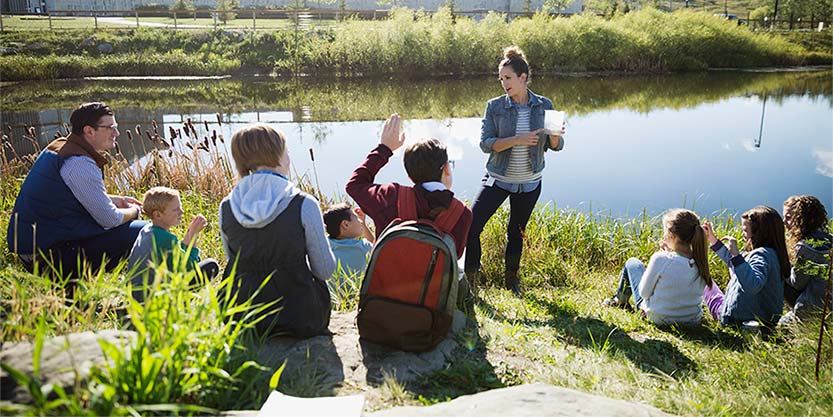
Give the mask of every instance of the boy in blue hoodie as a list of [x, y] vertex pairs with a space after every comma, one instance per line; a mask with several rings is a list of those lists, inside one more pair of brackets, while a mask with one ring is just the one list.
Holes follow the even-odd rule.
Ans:
[[345, 202], [328, 208], [323, 215], [324, 222], [328, 235], [329, 243], [336, 260], [344, 273], [335, 273], [337, 279], [328, 281], [332, 291], [343, 286], [343, 278], [363, 274], [366, 268], [368, 255], [375, 241], [375, 236], [365, 223], [366, 216], [360, 208], [353, 209]]

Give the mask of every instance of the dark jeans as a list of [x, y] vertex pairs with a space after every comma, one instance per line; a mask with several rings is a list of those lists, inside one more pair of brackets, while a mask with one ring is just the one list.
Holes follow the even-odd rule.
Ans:
[[470, 273], [479, 271], [480, 266], [481, 252], [481, 245], [480, 236], [485, 225], [508, 196], [510, 203], [510, 212], [507, 230], [507, 243], [504, 254], [506, 271], [518, 271], [523, 248], [523, 233], [541, 192], [541, 184], [534, 190], [527, 193], [511, 193], [496, 186], [484, 186], [476, 198], [472, 207], [473, 217], [472, 224], [468, 235], [465, 262], [465, 272]]
[[[55, 245], [45, 253], [47, 263], [39, 265], [39, 271], [50, 271], [54, 268], [61, 278], [68, 279], [67, 286], [67, 297], [71, 298], [74, 293], [75, 282], [82, 274], [83, 269], [81, 259], [93, 270], [99, 269], [104, 261], [106, 270], [111, 270], [117, 266], [119, 262], [128, 257], [136, 238], [141, 230], [148, 222], [135, 220], [116, 227], [96, 236], [87, 239], [63, 242]], [[33, 265], [24, 263], [29, 271], [33, 271]]]
[[[134, 279], [139, 278], [138, 280], [132, 281], [133, 285], [132, 295], [134, 299], [141, 303], [145, 301], [150, 290], [155, 280], [155, 272], [152, 268], [148, 268], [148, 270]], [[200, 261], [197, 265], [205, 280], [209, 281], [219, 275], [220, 267], [217, 261], [212, 258], [208, 258]], [[192, 286], [200, 284], [198, 277], [194, 276], [190, 284]]]

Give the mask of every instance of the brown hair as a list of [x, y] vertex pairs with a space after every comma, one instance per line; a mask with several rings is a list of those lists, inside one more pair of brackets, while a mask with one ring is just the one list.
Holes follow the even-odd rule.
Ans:
[[90, 102], [79, 105], [72, 113], [70, 117], [71, 131], [77, 135], [83, 135], [83, 128], [86, 126], [91, 126], [97, 129], [99, 120], [104, 116], [110, 115], [111, 116], [115, 114], [104, 102]]
[[692, 255], [698, 270], [700, 276], [705, 282], [707, 287], [711, 286], [713, 281], [710, 275], [707, 251], [707, 243], [704, 230], [702, 229], [699, 218], [694, 212], [684, 209], [674, 209], [665, 214], [662, 221], [665, 230], [691, 246]]
[[331, 238], [338, 239], [341, 233], [340, 228], [342, 221], [350, 221], [352, 212], [350, 205], [346, 203], [342, 203], [331, 206], [323, 213], [323, 218], [327, 233]]
[[778, 257], [781, 271], [781, 275], [783, 279], [789, 277], [791, 270], [789, 256], [787, 250], [785, 238], [785, 228], [781, 217], [775, 209], [767, 206], [757, 206], [743, 213], [741, 218], [747, 220], [749, 229], [747, 235], [750, 237], [746, 244], [745, 250], [749, 251], [761, 247], [768, 247], [774, 249]]
[[790, 247], [794, 247], [800, 241], [805, 239], [813, 232], [820, 229], [826, 231], [828, 228], [828, 220], [827, 213], [823, 204], [816, 197], [809, 195], [799, 195], [789, 197], [784, 203], [784, 210], [785, 220], [789, 212], [789, 221], [784, 223], [789, 223], [787, 230], [790, 237]]
[[171, 201], [172, 201], [180, 196], [179, 191], [166, 187], [157, 186], [150, 189], [143, 195], [142, 211], [147, 218], [152, 218], [154, 211], [164, 211]]
[[499, 64], [499, 69], [509, 65], [518, 77], [522, 74], [527, 74], [527, 82], [531, 75], [528, 63], [524, 53], [518, 46], [511, 46], [504, 49], [503, 54], [504, 57]]
[[239, 130], [233, 135], [231, 142], [231, 152], [238, 172], [241, 178], [250, 174], [261, 166], [275, 167], [280, 165], [280, 161], [286, 150], [286, 139], [283, 133], [265, 124], [260, 123], [250, 125]]
[[407, 147], [403, 155], [403, 159], [406, 172], [412, 181], [417, 184], [435, 181], [440, 181], [442, 177], [442, 171], [448, 161], [448, 155], [445, 145], [437, 139], [432, 138], [417, 142]]

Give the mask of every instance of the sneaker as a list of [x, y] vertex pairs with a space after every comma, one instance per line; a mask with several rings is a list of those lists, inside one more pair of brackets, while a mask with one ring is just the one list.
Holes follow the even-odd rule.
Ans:
[[624, 309], [632, 312], [632, 308], [629, 303], [625, 300], [620, 300], [618, 296], [614, 296], [603, 300], [602, 304], [609, 307], [615, 307]]

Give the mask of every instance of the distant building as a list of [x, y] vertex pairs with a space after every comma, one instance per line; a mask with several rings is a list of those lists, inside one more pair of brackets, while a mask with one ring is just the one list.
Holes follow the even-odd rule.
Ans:
[[[175, 0], [4, 0], [3, 5], [3, 11], [15, 13], [38, 13], [49, 10], [86, 11], [90, 10], [105, 11], [132, 11], [134, 7], [153, 4], [168, 5], [172, 4]], [[525, 0], [455, 0], [455, 9], [462, 11], [490, 11], [518, 13], [525, 11], [526, 4]], [[323, 2], [308, 0], [238, 0], [241, 8], [256, 8], [293, 6], [297, 5], [312, 8], [335, 9], [339, 7], [339, 1]], [[447, 0], [389, 0], [389, 4], [413, 9], [436, 10], [450, 2]], [[390, 5], [380, 6], [378, 0], [346, 0], [346, 10], [384, 10], [391, 9]], [[574, 0], [570, 6], [559, 12], [567, 14], [581, 13], [583, 6], [583, 0]], [[216, 0], [194, 0], [194, 6], [212, 8], [216, 5]], [[530, 7], [532, 11], [540, 10], [544, 0], [530, 0]]]

